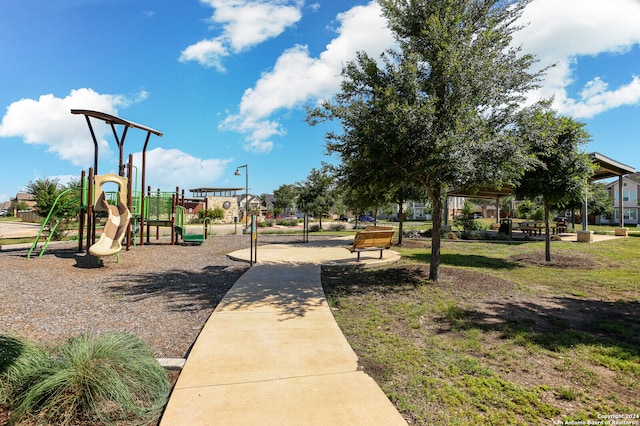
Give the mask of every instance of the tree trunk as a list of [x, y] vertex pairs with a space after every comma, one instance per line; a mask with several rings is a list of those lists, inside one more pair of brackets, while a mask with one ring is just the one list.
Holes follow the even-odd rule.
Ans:
[[439, 273], [440, 254], [441, 242], [441, 235], [443, 211], [443, 204], [441, 194], [441, 189], [440, 187], [430, 190], [431, 200], [433, 205], [432, 228], [432, 241], [430, 267], [429, 279], [433, 281], [438, 281]]
[[404, 217], [403, 204], [402, 201], [399, 205], [398, 215], [399, 223], [398, 244], [398, 245], [402, 245], [403, 239], [403, 227]]
[[545, 260], [550, 263], [551, 260], [550, 239], [549, 216], [549, 204], [547, 199], [545, 198], [543, 202], [544, 206], [544, 210], [545, 232]]

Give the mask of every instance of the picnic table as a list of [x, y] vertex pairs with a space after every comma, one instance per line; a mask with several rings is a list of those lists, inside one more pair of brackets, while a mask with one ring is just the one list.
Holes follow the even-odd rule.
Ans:
[[[518, 224], [518, 229], [524, 233], [526, 233], [530, 236], [542, 235], [542, 234], [546, 229], [544, 222], [522, 222]], [[562, 222], [554, 222], [550, 223], [551, 234], [559, 234], [567, 231], [567, 227], [566, 223]]]

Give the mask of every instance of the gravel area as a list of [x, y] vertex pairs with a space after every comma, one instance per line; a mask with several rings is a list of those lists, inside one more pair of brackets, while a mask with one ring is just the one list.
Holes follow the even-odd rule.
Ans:
[[[248, 247], [248, 235], [217, 236], [200, 246], [188, 246], [154, 243], [121, 252], [119, 264], [114, 257], [105, 258], [103, 265], [99, 266], [98, 259], [85, 253], [77, 253], [77, 243], [65, 243], [49, 247], [44, 256], [27, 259], [27, 249], [0, 251], [0, 297], [2, 301], [0, 312], [0, 333], [32, 338], [46, 344], [54, 344], [84, 332], [97, 334], [109, 330], [132, 333], [148, 342], [157, 357], [181, 358], [185, 357], [205, 322], [227, 291], [248, 268], [248, 263], [230, 260], [225, 254]], [[301, 241], [301, 236], [265, 235], [259, 237], [259, 244], [265, 244]]]

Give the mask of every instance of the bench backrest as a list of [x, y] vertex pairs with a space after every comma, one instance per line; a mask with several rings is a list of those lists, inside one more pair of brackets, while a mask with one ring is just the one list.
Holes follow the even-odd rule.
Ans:
[[371, 226], [366, 226], [365, 231], [387, 231], [395, 229], [391, 226], [379, 226], [369, 225]]
[[394, 231], [390, 230], [383, 231], [370, 231], [358, 232], [355, 236], [353, 246], [356, 248], [365, 248], [382, 247], [387, 248], [391, 247]]

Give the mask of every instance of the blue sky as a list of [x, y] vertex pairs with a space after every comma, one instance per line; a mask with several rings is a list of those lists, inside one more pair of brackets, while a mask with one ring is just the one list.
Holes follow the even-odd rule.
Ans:
[[[153, 188], [244, 187], [245, 178], [233, 176], [237, 166], [248, 164], [250, 193], [270, 193], [281, 185], [304, 180], [311, 170], [327, 160], [324, 136], [330, 125], [310, 127], [304, 122], [305, 107], [331, 96], [339, 88], [341, 67], [361, 49], [375, 56], [394, 43], [376, 2], [349, 0], [199, 0], [1, 0], [0, 5], [0, 137], [0, 202], [14, 196], [30, 181], [49, 176], [65, 182], [93, 164], [93, 142], [83, 117], [70, 114], [71, 108], [100, 110], [157, 129], [165, 136], [150, 138], [147, 157], [147, 181]], [[534, 0], [527, 8], [522, 21], [529, 24], [514, 40], [524, 51], [537, 55], [542, 64], [553, 64], [541, 89], [530, 98], [555, 96], [555, 109], [586, 123], [593, 140], [584, 150], [596, 151], [640, 169], [640, 2], [636, 0]], [[99, 173], [116, 172], [117, 149], [109, 128], [93, 122], [101, 142]], [[133, 128], [126, 137], [125, 151], [138, 159], [146, 134]]]

